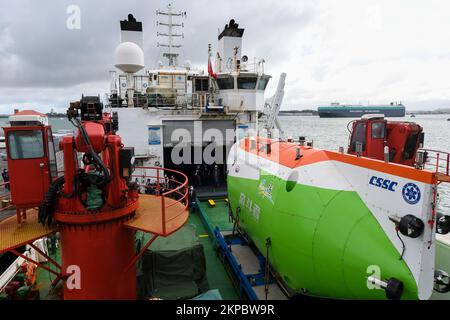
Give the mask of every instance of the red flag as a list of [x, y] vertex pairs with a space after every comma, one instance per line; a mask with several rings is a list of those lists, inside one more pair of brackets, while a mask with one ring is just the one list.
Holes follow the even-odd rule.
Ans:
[[214, 73], [210, 57], [209, 55], [208, 60], [208, 74], [215, 79], [217, 78], [217, 74], [215, 73]]

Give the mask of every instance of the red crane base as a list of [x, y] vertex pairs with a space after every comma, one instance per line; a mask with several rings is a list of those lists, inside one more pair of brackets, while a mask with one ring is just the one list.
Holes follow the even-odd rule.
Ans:
[[[67, 275], [64, 287], [64, 300], [133, 300], [137, 299], [136, 284], [136, 267], [126, 268], [135, 256], [135, 231], [124, 226], [124, 222], [131, 218], [137, 206], [138, 200], [133, 205], [116, 211], [106, 212], [95, 214], [83, 214], [77, 215], [58, 213], [55, 217], [59, 224], [61, 251], [62, 271]], [[114, 221], [105, 219], [104, 216], [115, 217]]]

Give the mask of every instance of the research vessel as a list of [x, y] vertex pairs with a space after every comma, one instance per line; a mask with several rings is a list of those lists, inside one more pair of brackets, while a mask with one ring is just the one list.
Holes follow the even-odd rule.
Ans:
[[[218, 35], [218, 48], [213, 64], [211, 47], [205, 45], [205, 56], [209, 56], [207, 71], [195, 70], [188, 61], [180, 64], [175, 39], [183, 36], [174, 30], [184, 25], [174, 19], [186, 16], [169, 5], [166, 10], [157, 10], [158, 16], [167, 19], [158, 23], [167, 42], [159, 44], [167, 61], [145, 71], [143, 48], [143, 24], [132, 15], [121, 22], [121, 42], [115, 51], [115, 66], [121, 72], [111, 72], [111, 90], [106, 97], [104, 110], [99, 97], [84, 97], [69, 106], [68, 115], [78, 131], [74, 136], [63, 137], [59, 145], [64, 155], [64, 172], [60, 173], [55, 166], [53, 137], [46, 123], [13, 123], [6, 130], [7, 155], [11, 176], [11, 198], [9, 204], [16, 214], [0, 222], [1, 242], [0, 253], [11, 252], [19, 257], [0, 277], [0, 297], [11, 299], [51, 298], [52, 287], [63, 284], [61, 299], [128, 299], [157, 297], [192, 297], [206, 290], [205, 271], [211, 288], [218, 288], [225, 298], [288, 299], [305, 296], [336, 299], [430, 299], [433, 291], [445, 293], [450, 290], [449, 263], [434, 262], [440, 244], [448, 245], [444, 238], [438, 241], [436, 233], [444, 235], [450, 231], [450, 218], [436, 213], [437, 184], [449, 181], [449, 153], [421, 149], [424, 140], [421, 127], [412, 123], [387, 121], [381, 114], [367, 115], [353, 123], [348, 149], [337, 152], [317, 149], [304, 137], [284, 139], [274, 128], [280, 128], [277, 115], [283, 99], [285, 74], [281, 75], [274, 97], [264, 100], [264, 94], [270, 76], [264, 73], [264, 59], [250, 59], [241, 52], [244, 30], [232, 19]], [[195, 225], [194, 232], [198, 246], [186, 247], [186, 222]], [[86, 286], [80, 285], [76, 266], [82, 266], [89, 282]], [[186, 279], [196, 290], [181, 294], [180, 283]], [[165, 266], [156, 280], [155, 264], [145, 265], [156, 259]], [[161, 281], [161, 274], [168, 274], [177, 281]], [[179, 255], [187, 268], [180, 271]], [[28, 190], [30, 177], [34, 178], [34, 188]], [[143, 296], [136, 293], [139, 286], [144, 286]], [[142, 269], [135, 270], [136, 263], [142, 263]]]

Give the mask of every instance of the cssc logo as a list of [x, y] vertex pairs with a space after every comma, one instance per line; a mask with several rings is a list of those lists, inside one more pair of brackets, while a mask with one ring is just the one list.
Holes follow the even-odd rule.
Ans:
[[420, 201], [421, 195], [420, 189], [416, 184], [412, 183], [407, 183], [403, 188], [402, 193], [404, 200], [409, 204], [416, 204]]
[[395, 192], [395, 188], [398, 184], [397, 182], [379, 177], [376, 176], [372, 176], [369, 182], [370, 185], [384, 189], [394, 192]]

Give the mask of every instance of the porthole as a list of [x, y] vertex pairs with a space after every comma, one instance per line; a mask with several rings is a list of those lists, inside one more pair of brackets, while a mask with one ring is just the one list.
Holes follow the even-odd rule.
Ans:
[[286, 182], [286, 190], [287, 192], [291, 192], [295, 187], [297, 184], [299, 176], [298, 171], [292, 171], [288, 177], [287, 181]]

